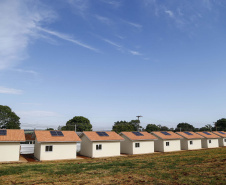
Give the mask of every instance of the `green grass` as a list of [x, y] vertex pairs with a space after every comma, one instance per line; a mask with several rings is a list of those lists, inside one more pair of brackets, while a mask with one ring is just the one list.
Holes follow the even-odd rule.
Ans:
[[193, 151], [187, 151], [167, 153], [157, 153], [145, 155], [140, 155], [121, 157], [94, 159], [87, 159], [68, 161], [36, 162], [34, 163], [6, 164], [0, 164], [0, 184], [47, 184], [51, 183], [58, 184], [108, 184], [186, 184], [225, 184], [226, 180], [226, 147], [221, 148]]

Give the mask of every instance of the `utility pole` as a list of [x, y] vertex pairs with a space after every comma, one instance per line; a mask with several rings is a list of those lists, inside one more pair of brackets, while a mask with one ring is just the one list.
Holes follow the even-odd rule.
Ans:
[[138, 121], [140, 117], [144, 117], [140, 115], [135, 117], [139, 118], [138, 119]]

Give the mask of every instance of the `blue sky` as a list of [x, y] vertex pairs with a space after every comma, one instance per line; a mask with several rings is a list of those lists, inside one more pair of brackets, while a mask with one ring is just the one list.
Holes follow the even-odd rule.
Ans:
[[83, 116], [89, 118], [95, 130], [111, 129], [114, 122], [122, 120], [130, 121], [138, 115], [142, 115], [141, 124], [144, 128], [148, 123], [165, 125], [169, 127], [174, 127], [181, 122], [188, 122], [196, 127], [200, 127], [213, 122], [225, 116], [226, 112], [226, 75], [225, 71], [226, 67], [226, 1], [222, 0], [119, 0], [42, 0], [38, 1], [18, 0], [0, 0], [0, 99], [1, 105], [9, 105], [21, 119], [21, 128], [35, 128], [40, 129], [50, 127], [56, 128], [75, 116]]

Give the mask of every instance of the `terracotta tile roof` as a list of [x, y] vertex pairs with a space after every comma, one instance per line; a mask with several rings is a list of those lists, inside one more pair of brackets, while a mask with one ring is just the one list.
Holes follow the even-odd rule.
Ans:
[[134, 141], [135, 140], [157, 140], [157, 138], [151, 134], [145, 131], [143, 132], [139, 132], [144, 135], [142, 136], [137, 136], [132, 132], [121, 132], [120, 135], [122, 134], [129, 138], [129, 139]]
[[24, 130], [14, 129], [7, 129], [7, 134], [5, 135], [0, 135], [0, 142], [15, 142], [13, 141], [20, 142], [24, 142], [25, 140]]
[[87, 136], [90, 139], [88, 140], [95, 141], [116, 141], [125, 140], [115, 132], [114, 131], [110, 131], [106, 132], [109, 136], [100, 136], [94, 131], [84, 131], [83, 134]]
[[151, 133], [158, 137], [165, 140], [172, 139], [182, 139], [183, 137], [171, 131], [164, 131], [166, 132], [170, 134], [171, 135], [165, 135], [161, 132], [165, 132], [163, 131], [156, 131], [158, 132], [153, 132]]
[[[221, 137], [211, 132], [206, 131], [208, 132], [205, 131], [203, 132], [197, 132], [197, 133], [205, 138], [214, 138], [212, 139], [216, 138], [220, 138]], [[211, 134], [209, 135], [205, 134], [204, 132]]]
[[73, 131], [62, 131], [62, 132], [64, 136], [52, 136], [50, 133], [50, 131], [37, 131], [36, 129], [35, 134], [36, 138], [38, 142], [78, 142], [82, 140], [78, 137], [78, 135]]
[[[226, 132], [222, 131], [214, 131], [213, 133], [224, 138], [226, 138]], [[222, 134], [223, 133], [225, 134]]]
[[[34, 138], [33, 134], [29, 133], [25, 133], [25, 137], [26, 141], [31, 141], [35, 140], [35, 136]], [[32, 138], [32, 136], [33, 136], [33, 137]]]
[[187, 139], [199, 139], [204, 138], [204, 137], [194, 132], [188, 131], [190, 134], [193, 134], [191, 135], [186, 134], [186, 132], [175, 132], [178, 134]]

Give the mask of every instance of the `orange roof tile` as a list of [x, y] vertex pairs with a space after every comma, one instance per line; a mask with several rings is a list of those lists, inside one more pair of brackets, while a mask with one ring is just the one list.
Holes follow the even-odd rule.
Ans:
[[199, 139], [204, 138], [204, 137], [194, 132], [189, 131], [190, 134], [193, 134], [191, 135], [189, 135], [184, 132], [175, 132], [178, 134], [187, 139]]
[[142, 136], [137, 136], [132, 132], [121, 132], [120, 135], [122, 134], [129, 138], [131, 140], [157, 140], [157, 138], [151, 134], [145, 131], [143, 132], [139, 132], [144, 135]]
[[24, 130], [14, 129], [7, 129], [7, 134], [5, 135], [0, 135], [0, 142], [24, 142], [25, 140]]
[[158, 132], [153, 132], [151, 133], [158, 137], [165, 140], [170, 139], [182, 139], [183, 137], [171, 131], [165, 131], [171, 135], [165, 135], [161, 132], [165, 132], [163, 131], [156, 131]]
[[[222, 131], [214, 131], [213, 133], [224, 138], [226, 138], [226, 132]], [[223, 133], [225, 134], [222, 134]]]
[[94, 131], [84, 131], [83, 134], [87, 136], [90, 139], [88, 140], [95, 141], [116, 141], [125, 140], [115, 132], [113, 131], [105, 132], [110, 136], [100, 136]]
[[220, 138], [221, 137], [211, 132], [207, 132], [207, 133], [211, 134], [209, 135], [205, 134], [204, 132], [206, 132], [206, 131], [202, 132], [198, 132], [196, 133], [204, 137], [205, 138], [214, 138], [212, 139], [216, 138]]
[[62, 132], [64, 136], [52, 136], [50, 132], [51, 131], [37, 131], [36, 129], [35, 134], [36, 138], [38, 142], [78, 142], [82, 140], [78, 137], [78, 135], [73, 131], [62, 131]]

